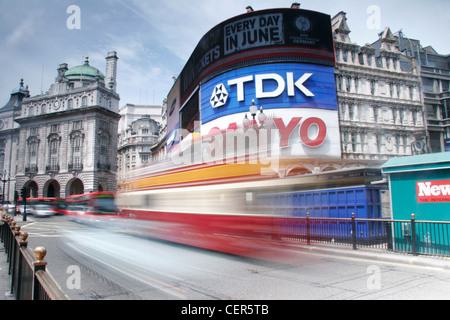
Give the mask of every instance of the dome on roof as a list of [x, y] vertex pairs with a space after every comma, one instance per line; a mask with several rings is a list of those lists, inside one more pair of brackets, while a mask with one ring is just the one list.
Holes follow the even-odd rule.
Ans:
[[105, 77], [103, 73], [101, 72], [96, 68], [89, 65], [88, 57], [86, 57], [86, 59], [83, 65], [77, 66], [71, 68], [65, 72], [64, 76], [68, 77], [69, 76], [83, 76], [94, 77], [94, 78], [98, 76], [102, 79], [106, 78]]

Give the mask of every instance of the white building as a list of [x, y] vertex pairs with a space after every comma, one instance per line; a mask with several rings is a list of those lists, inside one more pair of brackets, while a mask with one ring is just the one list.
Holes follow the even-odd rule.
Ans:
[[118, 163], [117, 178], [119, 185], [121, 180], [127, 177], [127, 176], [132, 169], [144, 164], [152, 162], [152, 147], [157, 144], [161, 129], [160, 123], [154, 120], [148, 115], [141, 115], [141, 117], [133, 122], [123, 131], [119, 132], [118, 140], [117, 161]]
[[380, 35], [379, 41], [381, 45], [378, 49], [370, 45], [360, 46], [351, 42], [349, 35], [351, 31], [347, 24], [345, 12], [339, 12], [332, 20], [332, 26], [335, 40], [336, 56], [337, 65], [335, 70], [341, 134], [342, 154], [343, 159], [360, 159], [381, 160], [424, 152], [421, 148], [422, 144], [426, 139], [426, 125], [424, 117], [420, 75], [415, 59], [403, 56], [395, 45], [395, 38], [388, 27]]
[[152, 119], [161, 124], [163, 123], [162, 114], [162, 105], [137, 105], [128, 103], [120, 108], [119, 113], [121, 117], [119, 121], [118, 133], [123, 132], [135, 121], [139, 119], [144, 115], [149, 115]]
[[116, 92], [117, 52], [109, 52], [106, 58], [106, 75], [90, 65], [87, 57], [83, 65], [68, 68], [67, 63], [60, 64], [55, 81], [47, 93], [31, 97], [28, 88], [24, 88], [22, 81], [18, 90], [13, 91], [10, 100], [0, 111], [3, 121], [0, 130], [0, 158], [4, 159], [0, 169], [9, 177], [7, 197], [10, 201], [14, 191], [26, 187], [30, 188], [32, 197], [64, 197], [69, 195], [100, 190], [111, 191], [116, 190], [116, 167], [117, 129], [119, 117], [119, 96]]

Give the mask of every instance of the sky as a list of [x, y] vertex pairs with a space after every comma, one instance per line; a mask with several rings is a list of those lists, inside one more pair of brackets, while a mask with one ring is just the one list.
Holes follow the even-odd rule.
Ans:
[[[119, 58], [118, 65], [117, 91], [121, 97], [120, 106], [127, 104], [162, 104], [173, 84], [173, 77], [180, 73], [199, 41], [211, 28], [225, 20], [244, 13], [246, 6], [251, 5], [256, 10], [275, 8], [289, 8], [294, 1], [265, 0], [78, 0], [0, 0], [0, 107], [7, 103], [12, 91], [19, 86], [22, 77], [32, 96], [48, 91], [57, 74], [59, 63], [68, 63], [69, 68], [82, 64], [85, 57], [89, 57], [90, 64], [105, 73], [107, 52], [116, 51]], [[359, 45], [376, 42], [379, 33], [389, 26], [394, 34], [401, 30], [406, 37], [420, 40], [423, 47], [431, 46], [440, 54], [450, 54], [450, 43], [448, 33], [450, 29], [450, 0], [314, 0], [300, 1], [301, 8], [326, 13], [332, 17], [341, 11], [346, 11], [351, 41]]]

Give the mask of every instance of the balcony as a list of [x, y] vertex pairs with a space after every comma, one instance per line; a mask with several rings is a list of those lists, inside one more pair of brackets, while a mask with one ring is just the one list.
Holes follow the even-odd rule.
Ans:
[[38, 168], [37, 165], [30, 165], [29, 167], [25, 167], [25, 174], [36, 174], [38, 172]]
[[60, 169], [59, 165], [47, 165], [46, 168], [46, 173], [57, 173], [61, 170]]
[[83, 164], [81, 163], [69, 163], [68, 166], [68, 170], [71, 171], [82, 171], [83, 169]]
[[111, 166], [110, 164], [106, 164], [98, 162], [97, 165], [97, 169], [100, 170], [105, 171], [109, 171], [111, 170]]

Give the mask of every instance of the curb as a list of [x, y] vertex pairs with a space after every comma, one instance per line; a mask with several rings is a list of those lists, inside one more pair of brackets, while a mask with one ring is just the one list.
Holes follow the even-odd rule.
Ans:
[[408, 253], [388, 252], [373, 252], [362, 249], [355, 250], [343, 248], [335, 248], [316, 246], [300, 246], [304, 249], [310, 252], [321, 254], [327, 254], [337, 256], [343, 256], [376, 261], [383, 262], [387, 262], [403, 264], [414, 266], [438, 268], [439, 269], [450, 270], [450, 258], [437, 256], [414, 256]]

